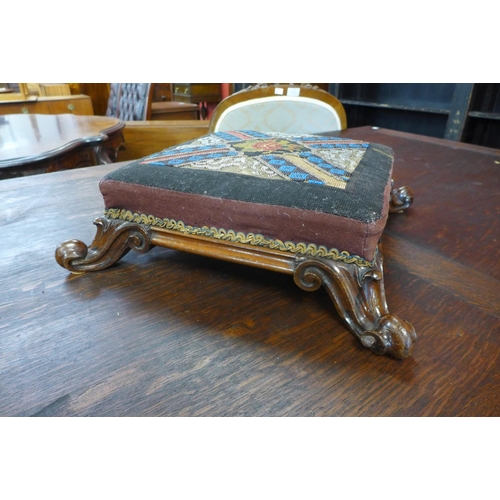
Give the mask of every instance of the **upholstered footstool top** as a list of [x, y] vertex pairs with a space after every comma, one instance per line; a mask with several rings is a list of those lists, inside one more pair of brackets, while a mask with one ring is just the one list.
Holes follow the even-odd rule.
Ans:
[[164, 227], [177, 231], [279, 249], [293, 253], [354, 260], [361, 264], [373, 261], [376, 248], [387, 219], [390, 193], [393, 155], [391, 149], [381, 145], [331, 137], [245, 131], [214, 133], [136, 161], [107, 175], [100, 183], [107, 215]]

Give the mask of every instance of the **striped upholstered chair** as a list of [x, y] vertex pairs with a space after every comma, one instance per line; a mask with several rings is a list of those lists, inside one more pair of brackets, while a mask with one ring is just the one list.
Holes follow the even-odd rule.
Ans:
[[151, 116], [151, 107], [153, 87], [151, 83], [110, 83], [110, 94], [108, 100], [108, 106], [106, 112], [106, 116], [112, 116], [120, 119], [124, 121], [149, 120]]

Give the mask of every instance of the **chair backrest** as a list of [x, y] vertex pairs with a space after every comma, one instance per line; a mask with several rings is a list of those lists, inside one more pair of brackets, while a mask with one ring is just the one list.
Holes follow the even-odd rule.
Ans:
[[344, 108], [338, 99], [324, 90], [310, 84], [258, 84], [226, 97], [214, 110], [209, 127], [210, 132], [229, 130], [253, 130], [261, 132], [276, 132], [296, 134], [310, 134], [346, 129], [346, 116]]
[[111, 83], [106, 116], [112, 116], [127, 121], [148, 120], [151, 116], [151, 107], [153, 87], [151, 83]]

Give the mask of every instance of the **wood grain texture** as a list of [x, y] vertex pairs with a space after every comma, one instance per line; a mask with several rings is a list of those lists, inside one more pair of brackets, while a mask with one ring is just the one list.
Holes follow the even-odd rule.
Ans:
[[31, 98], [15, 101], [0, 101], [0, 115], [21, 114], [64, 114], [69, 113], [77, 115], [94, 115], [94, 111], [91, 98], [86, 95], [73, 95], [69, 96], [52, 96]]
[[173, 120], [198, 120], [200, 108], [197, 104], [171, 101], [167, 101], [165, 102], [153, 102], [151, 105], [151, 121], [160, 120], [158, 121]]
[[74, 94], [81, 94], [89, 96], [91, 98], [94, 114], [96, 115], [105, 116], [107, 108], [110, 90], [110, 83], [70, 83], [71, 93]]
[[127, 122], [124, 130], [125, 148], [118, 153], [118, 161], [127, 161], [140, 158], [160, 151], [167, 148], [199, 137], [208, 133], [208, 122], [197, 120], [151, 120], [149, 121], [137, 121]]
[[[394, 148], [396, 185], [410, 185], [415, 193], [414, 205], [403, 214], [391, 214], [383, 239], [386, 294], [391, 312], [412, 322], [419, 336], [413, 357], [402, 361], [375, 355], [361, 346], [342, 324], [325, 291], [307, 292], [299, 289], [288, 275], [157, 247], [145, 254], [131, 252], [107, 271], [71, 276], [55, 262], [54, 250], [64, 239], [76, 238], [90, 243], [96, 232], [92, 220], [103, 213], [103, 202], [96, 186], [100, 178], [117, 164], [1, 181], [0, 300], [0, 416], [500, 416], [500, 319], [498, 225], [498, 151], [382, 130], [363, 128], [341, 132], [345, 136], [384, 143]], [[484, 200], [468, 185], [481, 181]]]
[[32, 115], [16, 114], [12, 115], [0, 116], [0, 180], [23, 176], [83, 167], [112, 162], [116, 159], [116, 151], [123, 142], [122, 133], [125, 123], [115, 118], [92, 116], [78, 116], [70, 114], [36, 114]]

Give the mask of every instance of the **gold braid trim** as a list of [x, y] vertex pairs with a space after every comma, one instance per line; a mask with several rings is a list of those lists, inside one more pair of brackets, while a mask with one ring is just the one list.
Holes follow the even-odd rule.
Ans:
[[334, 248], [328, 249], [324, 246], [317, 246], [313, 244], [286, 242], [276, 239], [267, 238], [260, 234], [237, 232], [233, 230], [220, 229], [206, 226], [200, 227], [185, 225], [184, 222], [166, 218], [162, 219], [149, 215], [134, 213], [128, 210], [111, 208], [104, 211], [104, 215], [109, 218], [144, 224], [179, 232], [183, 234], [210, 237], [215, 239], [263, 247], [278, 250], [290, 252], [295, 254], [326, 258], [351, 264], [355, 264], [361, 267], [373, 267], [374, 261], [370, 262], [358, 256], [351, 255], [346, 251], [340, 251]]

